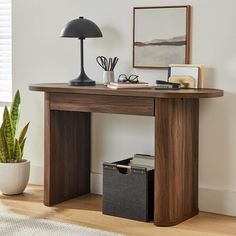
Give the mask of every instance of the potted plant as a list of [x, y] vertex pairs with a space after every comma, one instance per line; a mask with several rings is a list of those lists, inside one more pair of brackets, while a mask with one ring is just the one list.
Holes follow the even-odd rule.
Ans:
[[17, 91], [12, 104], [10, 110], [5, 106], [3, 117], [3, 121], [0, 130], [0, 190], [3, 194], [10, 195], [18, 194], [23, 193], [28, 183], [29, 176], [30, 170], [30, 162], [24, 159], [23, 160], [24, 152], [24, 147], [26, 140], [26, 134], [28, 129], [29, 123], [23, 128], [18, 137], [16, 136], [20, 112], [20, 104], [21, 100], [19, 91]]

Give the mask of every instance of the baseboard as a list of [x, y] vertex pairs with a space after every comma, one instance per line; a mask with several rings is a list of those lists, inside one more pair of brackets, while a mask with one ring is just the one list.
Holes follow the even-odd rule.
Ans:
[[29, 182], [30, 184], [39, 185], [43, 185], [44, 181], [43, 174], [44, 176], [44, 171], [42, 166], [37, 166], [31, 165], [30, 176]]
[[219, 189], [206, 187], [200, 187], [199, 190], [199, 209], [202, 211], [220, 214], [232, 216], [236, 216], [236, 200], [235, 202], [236, 196], [236, 191], [234, 190]]
[[[220, 189], [209, 187], [202, 187], [202, 185], [199, 189], [199, 207], [200, 211], [202, 211], [220, 214], [232, 216], [236, 216], [236, 191], [234, 190]], [[31, 166], [31, 171], [29, 184], [43, 185], [43, 167], [37, 166]], [[102, 194], [102, 174], [98, 173], [91, 173], [91, 192], [97, 194]]]
[[[44, 179], [43, 174], [44, 176], [44, 171], [42, 166], [37, 166], [31, 165], [31, 169], [30, 173], [29, 184], [38, 185], [43, 185], [44, 183]], [[91, 173], [91, 193], [100, 194], [102, 194], [102, 174], [96, 173]]]
[[103, 178], [102, 174], [98, 173], [91, 173], [91, 193], [100, 194], [102, 194], [103, 190], [102, 189], [102, 176]]
[[[236, 216], [236, 191], [232, 190], [218, 189], [210, 187], [200, 187], [199, 190], [199, 207], [200, 211], [208, 212], [226, 215], [232, 216]], [[96, 173], [91, 173], [91, 192], [94, 193], [98, 194], [102, 194], [102, 174]]]

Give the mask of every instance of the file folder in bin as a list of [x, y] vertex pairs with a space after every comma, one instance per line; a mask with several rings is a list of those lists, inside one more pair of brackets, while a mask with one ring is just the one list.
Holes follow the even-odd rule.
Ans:
[[112, 163], [104, 162], [103, 165], [103, 214], [127, 218], [130, 219], [142, 221], [148, 221], [153, 220], [154, 212], [154, 169], [148, 170], [143, 167], [133, 167], [127, 166], [132, 158]]

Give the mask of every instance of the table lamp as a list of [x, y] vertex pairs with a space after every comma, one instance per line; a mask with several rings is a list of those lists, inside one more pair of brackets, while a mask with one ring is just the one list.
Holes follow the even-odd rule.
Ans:
[[67, 23], [66, 25], [61, 32], [60, 36], [63, 37], [73, 38], [77, 38], [80, 40], [81, 50], [81, 72], [79, 76], [73, 80], [72, 80], [68, 83], [72, 86], [94, 86], [96, 83], [87, 76], [84, 69], [84, 58], [83, 41], [86, 38], [91, 38], [102, 37], [102, 33], [97, 25], [93, 22], [83, 17], [79, 17], [79, 18], [73, 20]]

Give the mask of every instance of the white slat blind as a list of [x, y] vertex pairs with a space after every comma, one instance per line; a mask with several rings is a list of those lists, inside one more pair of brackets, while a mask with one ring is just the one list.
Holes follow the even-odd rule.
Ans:
[[5, 102], [10, 102], [12, 97], [12, 53], [11, 22], [11, 0], [0, 0], [0, 103]]

